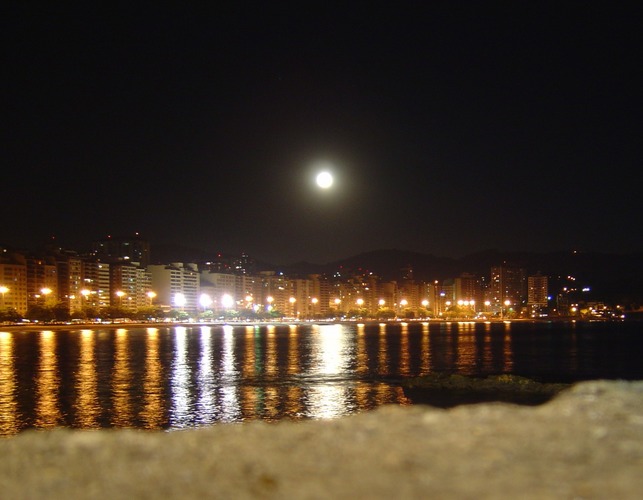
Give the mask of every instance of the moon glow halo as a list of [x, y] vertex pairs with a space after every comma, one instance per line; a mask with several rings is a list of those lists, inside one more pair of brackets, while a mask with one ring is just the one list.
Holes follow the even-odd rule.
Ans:
[[318, 173], [316, 177], [316, 182], [319, 187], [323, 189], [329, 189], [332, 185], [334, 180], [332, 175], [327, 171], [323, 171]]

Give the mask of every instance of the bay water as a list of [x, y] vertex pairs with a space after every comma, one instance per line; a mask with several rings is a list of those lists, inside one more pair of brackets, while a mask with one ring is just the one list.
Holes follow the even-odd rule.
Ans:
[[572, 382], [595, 379], [643, 380], [643, 322], [619, 322], [413, 322], [313, 324], [163, 325], [136, 326], [110, 325], [0, 329], [0, 436], [14, 435], [27, 429], [72, 428], [132, 428], [156, 430], [173, 430], [249, 420], [317, 419], [334, 418], [370, 410], [385, 404], [414, 405], [401, 386], [404, 379], [433, 374], [457, 374], [474, 377], [504, 374], [523, 376], [543, 382]]

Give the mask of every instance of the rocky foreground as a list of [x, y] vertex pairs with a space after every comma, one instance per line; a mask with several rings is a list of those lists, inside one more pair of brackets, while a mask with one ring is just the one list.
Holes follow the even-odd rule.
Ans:
[[36, 498], [129, 498], [484, 498], [639, 499], [643, 491], [643, 382], [617, 382], [599, 381], [576, 384], [541, 406], [521, 406], [503, 403], [489, 403], [460, 406], [446, 410], [426, 406], [390, 407], [334, 421], [224, 424], [205, 429], [167, 433], [136, 431], [34, 431], [0, 440], [0, 496], [7, 499]]

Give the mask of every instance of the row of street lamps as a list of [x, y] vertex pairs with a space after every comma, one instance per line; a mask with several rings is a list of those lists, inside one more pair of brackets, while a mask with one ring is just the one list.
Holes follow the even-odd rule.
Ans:
[[[209, 294], [204, 293], [199, 296], [199, 305], [205, 310], [210, 308], [215, 302]], [[222, 294], [220, 303], [223, 309], [229, 309], [233, 307], [235, 303], [234, 298], [229, 294]], [[175, 293], [173, 301], [174, 305], [178, 307], [185, 307], [187, 300], [183, 293]], [[271, 310], [274, 299], [271, 295], [266, 298], [266, 310]], [[251, 307], [254, 299], [249, 295], [245, 297], [245, 308]], [[355, 304], [361, 308], [365, 303], [364, 298], [357, 298]], [[291, 296], [288, 300], [291, 308], [296, 304], [297, 298]], [[310, 298], [313, 309], [319, 303], [319, 299], [315, 297]], [[409, 303], [406, 299], [402, 299], [399, 304], [402, 307], [407, 307]], [[384, 307], [386, 303], [385, 299], [381, 299], [377, 302], [380, 307]], [[338, 308], [342, 301], [337, 297], [333, 302]], [[427, 308], [429, 304], [428, 300], [423, 300], [421, 303], [423, 307]], [[465, 301], [465, 305], [474, 305], [474, 301]], [[458, 302], [461, 306], [462, 301]], [[446, 305], [450, 305], [449, 301]]]
[[[199, 296], [199, 305], [205, 310], [210, 309], [214, 301], [210, 295], [204, 293]], [[235, 303], [234, 298], [229, 294], [223, 294], [220, 303], [223, 309], [231, 309]], [[183, 293], [177, 293], [174, 297], [174, 305], [181, 308], [185, 307], [187, 300]], [[469, 307], [475, 310], [476, 301], [472, 300], [458, 300], [457, 305], [461, 307]], [[0, 294], [2, 298], [2, 307], [5, 308], [5, 294], [11, 290], [5, 286], [0, 286]], [[266, 310], [271, 311], [274, 299], [271, 295], [266, 298]], [[123, 290], [119, 290], [114, 293], [119, 298], [119, 307], [122, 307], [122, 300], [126, 294]], [[150, 301], [150, 306], [153, 305], [154, 298], [158, 295], [153, 291], [148, 291], [146, 294]], [[44, 287], [40, 291], [45, 298], [53, 292], [50, 288]], [[253, 302], [253, 297], [249, 295], [245, 297], [246, 307], [250, 308]], [[288, 301], [294, 313], [294, 308], [297, 301], [296, 297], [290, 297]], [[365, 302], [362, 297], [356, 299], [355, 303], [358, 307], [362, 308]], [[84, 289], [79, 292], [87, 299], [92, 292], [88, 289]], [[405, 299], [402, 299], [399, 304], [401, 307], [406, 308], [409, 302]], [[383, 308], [387, 303], [383, 298], [378, 301], [379, 308]], [[314, 309], [317, 305], [319, 300], [314, 297], [310, 299]], [[428, 307], [429, 301], [425, 299], [420, 303], [424, 308]], [[333, 302], [338, 308], [342, 301], [337, 297]], [[505, 299], [504, 306], [509, 308], [511, 301]], [[491, 305], [491, 301], [485, 301], [485, 305], [488, 309]], [[500, 310], [500, 316], [503, 317], [504, 309], [501, 305]], [[453, 304], [447, 300], [445, 304], [448, 308]]]
[[[0, 287], [0, 294], [2, 298], [1, 308], [5, 308], [5, 294], [7, 294], [10, 290], [9, 288], [3, 285], [1, 286]], [[40, 291], [40, 292], [45, 298], [45, 300], [47, 296], [52, 293], [52, 289], [51, 289], [47, 287], [43, 287]], [[40, 295], [35, 296], [40, 298]]]
[[[210, 295], [204, 293], [200, 295], [199, 302], [200, 306], [205, 310], [210, 309], [214, 301]], [[228, 294], [222, 295], [220, 303], [223, 309], [229, 309], [233, 307], [235, 302], [232, 296]], [[476, 300], [459, 300], [455, 303], [460, 307], [470, 308], [475, 311]], [[179, 307], [184, 307], [186, 303], [186, 297], [179, 293], [175, 295], [174, 304]], [[266, 310], [271, 311], [274, 300], [272, 296], [266, 297]], [[245, 308], [251, 308], [253, 301], [253, 297], [249, 295], [245, 297]], [[355, 305], [361, 308], [365, 305], [364, 299], [360, 297], [355, 300]], [[290, 307], [294, 310], [297, 299], [291, 296], [288, 300]], [[398, 303], [402, 308], [406, 308], [409, 304], [408, 300], [403, 299]], [[378, 301], [379, 308], [383, 308], [387, 303], [383, 298]], [[311, 302], [314, 309], [319, 302], [319, 299], [312, 297]], [[422, 307], [427, 308], [430, 302], [426, 299], [421, 302]], [[337, 297], [333, 302], [338, 308], [342, 301]], [[504, 306], [509, 307], [512, 303], [508, 300], [504, 300]], [[491, 301], [485, 301], [485, 305], [488, 310], [491, 306]], [[450, 307], [454, 304], [450, 301], [446, 301], [445, 306]], [[504, 310], [501, 306], [501, 317]]]

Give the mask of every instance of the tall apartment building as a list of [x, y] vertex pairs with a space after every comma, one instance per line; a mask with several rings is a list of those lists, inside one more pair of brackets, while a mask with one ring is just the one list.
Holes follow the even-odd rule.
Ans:
[[71, 313], [82, 310], [86, 304], [85, 299], [86, 295], [81, 292], [85, 290], [83, 279], [83, 265], [81, 257], [69, 255], [58, 255], [56, 260], [58, 279], [58, 289], [60, 302], [66, 305], [69, 309]]
[[272, 271], [260, 272], [262, 293], [261, 291], [262, 303], [268, 309], [279, 311], [287, 315], [290, 308], [290, 286], [287, 279], [282, 274], [278, 274]]
[[45, 257], [26, 256], [25, 258], [27, 275], [27, 303], [28, 307], [37, 305], [51, 307], [59, 302], [58, 276], [58, 272], [55, 259], [49, 256]]
[[200, 293], [205, 294], [212, 300], [212, 308], [218, 311], [222, 311], [225, 307], [221, 299], [225, 296], [231, 297], [232, 302], [236, 303], [237, 297], [236, 292], [237, 286], [235, 274], [227, 273], [211, 272], [206, 270], [200, 271]]
[[156, 303], [164, 307], [172, 309], [181, 309], [187, 311], [197, 311], [199, 307], [199, 295], [200, 289], [199, 276], [199, 271], [197, 265], [192, 263], [172, 263], [168, 265], [151, 265], [147, 267], [151, 280], [151, 288], [156, 294]]
[[440, 305], [440, 295], [441, 287], [438, 280], [431, 282], [427, 283], [423, 283], [424, 293], [428, 301], [427, 307], [429, 311], [432, 311], [434, 315], [438, 316], [441, 312]]
[[448, 278], [442, 281], [440, 295], [441, 300], [443, 304], [443, 310], [446, 310], [447, 307], [456, 303], [457, 301], [456, 294], [456, 290], [455, 279]]
[[16, 256], [3, 252], [0, 258], [0, 285], [1, 289], [0, 294], [0, 305], [3, 309], [7, 308], [16, 310], [19, 314], [24, 315], [28, 309], [27, 278], [27, 271], [26, 264], [23, 259], [16, 259]]
[[362, 298], [364, 300], [363, 307], [370, 313], [375, 314], [381, 306], [379, 304], [382, 299], [381, 294], [380, 278], [372, 273], [370, 273], [363, 276], [361, 280]]
[[548, 277], [539, 274], [528, 277], [527, 281], [528, 283], [528, 295], [527, 304], [532, 308], [540, 308], [547, 307], [548, 303]]
[[377, 309], [389, 309], [395, 311], [397, 306], [398, 300], [401, 300], [397, 297], [399, 296], [397, 284], [395, 281], [389, 281], [385, 282], [379, 283], [378, 288], [378, 302]]
[[[99, 308], [104, 308], [110, 306], [112, 301], [111, 294], [110, 267], [109, 263], [92, 260], [83, 260], [82, 267], [82, 276], [83, 286], [81, 293], [84, 297], [84, 302], [88, 307]], [[90, 292], [83, 294], [83, 290]]]
[[318, 274], [308, 276], [312, 283], [312, 293], [313, 297], [316, 301], [313, 309], [313, 314], [316, 315], [327, 316], [330, 308], [331, 291], [332, 289], [330, 281]]
[[262, 283], [260, 277], [252, 276], [245, 274], [241, 274], [239, 275], [235, 275], [235, 288], [234, 295], [238, 301], [243, 301], [244, 307], [248, 307], [261, 304]]
[[151, 276], [147, 270], [135, 264], [123, 263], [110, 264], [110, 275], [111, 305], [133, 312], [149, 304], [150, 300], [146, 293], [151, 292]]
[[492, 304], [499, 310], [507, 300], [514, 306], [520, 305], [527, 297], [527, 286], [526, 273], [525, 269], [503, 263], [503, 265], [491, 267], [490, 294]]
[[314, 307], [313, 298], [318, 299], [313, 296], [313, 281], [308, 279], [292, 279], [288, 280], [291, 292], [289, 299], [289, 315], [298, 318], [304, 318], [312, 316]]
[[403, 281], [398, 288], [398, 294], [399, 298], [398, 303], [398, 314], [406, 310], [417, 311], [421, 306], [421, 286], [412, 281]]
[[363, 309], [364, 305], [359, 305], [359, 301], [365, 301], [361, 280], [353, 277], [343, 281], [336, 281], [334, 286], [333, 293], [337, 298], [335, 303], [336, 307], [335, 308], [338, 312], [345, 313], [359, 309]]
[[468, 273], [464, 273], [454, 279], [455, 293], [455, 301], [479, 301], [479, 291], [476, 278], [474, 275]]

